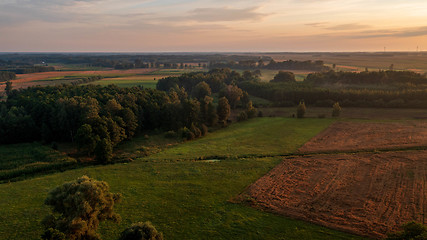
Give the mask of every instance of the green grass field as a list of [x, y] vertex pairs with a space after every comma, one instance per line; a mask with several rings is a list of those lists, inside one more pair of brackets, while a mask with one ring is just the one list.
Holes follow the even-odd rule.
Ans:
[[36, 143], [27, 143], [23, 144], [5, 145], [0, 145], [0, 182], [3, 181], [16, 179], [20, 179], [37, 174], [58, 170], [75, 164], [75, 160], [66, 156], [66, 155], [52, 149], [52, 148]]
[[114, 84], [120, 87], [125, 87], [142, 86], [145, 88], [150, 88], [155, 89], [158, 80], [166, 77], [173, 76], [179, 76], [184, 73], [197, 71], [201, 70], [189, 69], [163, 69], [144, 74], [124, 75], [103, 75], [105, 78], [88, 84], [93, 84], [97, 85], [106, 86], [112, 84]]
[[191, 141], [166, 150], [148, 158], [157, 159], [168, 159], [172, 160], [177, 159], [194, 159], [216, 157], [237, 157], [258, 156], [288, 154], [295, 150], [313, 136], [313, 133], [319, 132], [331, 123], [334, 120], [328, 119], [301, 119], [279, 118], [259, 118], [237, 124], [235, 124], [202, 138], [197, 141]]
[[[228, 154], [228, 150], [234, 155], [282, 153], [290, 153], [330, 124], [329, 120], [308, 119], [262, 118], [232, 125], [228, 128], [210, 134], [204, 138], [177, 145], [152, 156], [132, 162], [112, 165], [87, 167], [13, 183], [0, 184], [0, 195], [4, 197], [0, 203], [0, 234], [3, 239], [38, 239], [42, 231], [40, 222], [49, 209], [43, 205], [43, 201], [50, 189], [67, 181], [73, 180], [83, 175], [109, 182], [112, 192], [120, 192], [123, 196], [122, 202], [115, 208], [122, 218], [122, 224], [102, 223], [100, 229], [103, 239], [117, 239], [119, 233], [133, 222], [142, 221], [151, 221], [158, 229], [164, 233], [165, 239], [341, 239], [361, 239], [361, 238], [315, 225], [256, 210], [246, 206], [228, 202], [235, 196], [281, 161], [281, 157], [249, 158], [229, 159], [215, 162], [183, 160], [179, 161], [170, 161], [178, 158], [190, 159], [196, 156], [208, 156], [212, 154]], [[128, 149], [136, 147], [127, 145]]]

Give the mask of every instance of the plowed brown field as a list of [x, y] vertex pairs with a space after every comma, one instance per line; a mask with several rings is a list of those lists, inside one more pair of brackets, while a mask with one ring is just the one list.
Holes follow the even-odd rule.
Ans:
[[426, 184], [427, 176], [427, 151], [421, 151], [409, 152], [403, 151], [377, 154], [368, 153], [319, 155], [291, 158], [286, 159], [266, 175], [261, 178], [237, 198], [241, 201], [248, 202], [253, 206], [333, 228], [371, 237], [379, 238], [384, 237], [385, 233], [396, 229], [403, 223], [413, 220], [423, 223], [423, 214], [427, 214]]
[[398, 151], [392, 149], [419, 146], [427, 146], [427, 123], [419, 121], [400, 122], [375, 123], [369, 122], [337, 122], [304, 145], [299, 151], [306, 153], [354, 151], [378, 149], [389, 149], [389, 151], [377, 152], [341, 153], [317, 154], [288, 157], [280, 164], [245, 190], [235, 200], [258, 208], [337, 229], [369, 237], [382, 238], [388, 232], [396, 230], [404, 223], [412, 220], [426, 224], [427, 204], [427, 150], [412, 150]]
[[427, 121], [406, 121], [404, 122], [386, 122], [382, 123], [362, 122], [336, 122], [324, 131], [305, 144], [299, 151], [304, 153], [317, 152], [337, 152], [359, 150], [392, 149], [425, 146], [427, 146]]

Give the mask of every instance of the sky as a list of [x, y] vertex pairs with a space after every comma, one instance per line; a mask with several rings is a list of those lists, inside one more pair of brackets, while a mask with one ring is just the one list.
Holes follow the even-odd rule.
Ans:
[[279, 51], [283, 52], [366, 51], [403, 51], [427, 50], [427, 0], [235, 0], [46, 0], [0, 0], [0, 52], [267, 52]]

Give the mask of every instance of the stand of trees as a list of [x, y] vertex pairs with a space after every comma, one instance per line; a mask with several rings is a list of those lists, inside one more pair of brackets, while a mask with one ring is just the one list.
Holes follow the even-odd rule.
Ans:
[[112, 85], [105, 87], [89, 85], [85, 86], [61, 85], [63, 86], [39, 87], [32, 87], [25, 89], [11, 91], [6, 102], [0, 103], [0, 143], [11, 143], [41, 141], [48, 143], [54, 141], [76, 143], [82, 151], [90, 156], [95, 155], [100, 162], [108, 162], [111, 158], [112, 148], [124, 140], [130, 139], [137, 133], [148, 130], [159, 129], [166, 131], [171, 130], [176, 131], [182, 128], [190, 129], [197, 137], [206, 132], [206, 125], [211, 126], [218, 122], [217, 110], [210, 97], [206, 95], [201, 100], [189, 98], [186, 92], [182, 89], [173, 89], [167, 92], [138, 87], [130, 88], [122, 88]]
[[[226, 97], [232, 108], [241, 107], [245, 107], [247, 103], [247, 93], [238, 87], [237, 84], [247, 80], [256, 81], [257, 78], [254, 72], [245, 71], [245, 77], [235, 71], [230, 70], [228, 67], [224, 69], [214, 69], [207, 72], [186, 73], [178, 77], [169, 77], [159, 80], [156, 87], [159, 90], [167, 91], [179, 89], [184, 89], [189, 92], [191, 92], [194, 97], [200, 99], [209, 93], [219, 93], [219, 97]], [[246, 93], [246, 99], [244, 97]]]
[[[273, 81], [268, 83], [256, 81], [244, 81], [238, 82], [238, 86], [245, 91], [252, 95], [272, 101], [276, 106], [294, 106], [298, 104], [300, 99], [304, 99], [306, 104], [324, 107], [331, 107], [335, 102], [339, 102], [342, 107], [378, 107], [382, 108], [386, 107], [401, 108], [427, 108], [427, 90], [423, 84], [427, 82], [426, 77], [417, 73], [400, 71], [360, 72], [362, 73], [335, 72], [332, 71], [310, 74], [304, 82], [294, 82], [291, 77], [284, 81]], [[394, 89], [381, 89], [368, 87], [356, 89], [346, 88], [330, 89], [320, 86], [324, 84], [343, 83], [357, 84], [362, 85], [368, 83], [373, 84], [383, 84], [389, 86], [395, 84], [409, 85], [413, 87], [402, 87]], [[279, 78], [279, 73], [275, 78]]]

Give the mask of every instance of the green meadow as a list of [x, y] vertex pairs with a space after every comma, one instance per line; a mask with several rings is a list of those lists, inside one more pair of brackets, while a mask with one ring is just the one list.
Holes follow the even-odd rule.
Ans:
[[[171, 146], [156, 154], [128, 163], [86, 167], [12, 183], [0, 184], [0, 195], [5, 196], [0, 203], [0, 234], [3, 239], [38, 239], [43, 230], [40, 222], [49, 210], [42, 204], [49, 190], [67, 181], [73, 180], [83, 175], [108, 182], [112, 191], [123, 194], [122, 201], [115, 208], [122, 218], [121, 224], [101, 223], [100, 232], [103, 239], [117, 239], [120, 232], [132, 223], [139, 221], [151, 221], [158, 229], [164, 233], [165, 239], [343, 239], [361, 239], [360, 237], [336, 231], [308, 223], [261, 211], [239, 204], [231, 203], [230, 200], [241, 192], [250, 184], [266, 173], [283, 159], [279, 157], [260, 157], [264, 155], [291, 153], [330, 124], [332, 120], [322, 119], [259, 118], [242, 123], [233, 124], [227, 128], [209, 134], [203, 138]], [[193, 160], [198, 157], [208, 157], [214, 154], [235, 156], [218, 161]], [[139, 146], [131, 142], [120, 147], [122, 151], [130, 151]], [[169, 140], [162, 140], [157, 136], [152, 139], [159, 144], [168, 144]], [[248, 153], [256, 157], [247, 157]]]
[[0, 145], [0, 183], [9, 180], [17, 180], [42, 173], [53, 172], [67, 168], [76, 164], [76, 161], [62, 153], [51, 148], [37, 143], [26, 143], [22, 144]]

